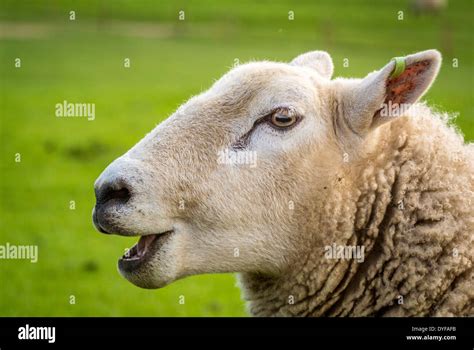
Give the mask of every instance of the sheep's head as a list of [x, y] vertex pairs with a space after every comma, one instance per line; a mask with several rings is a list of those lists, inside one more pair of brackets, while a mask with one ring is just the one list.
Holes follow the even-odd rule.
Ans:
[[319, 215], [309, 214], [315, 202], [326, 200], [327, 192], [349, 149], [355, 147], [376, 127], [389, 119], [380, 116], [380, 106], [389, 99], [399, 103], [413, 103], [428, 88], [439, 67], [439, 54], [433, 50], [406, 57], [406, 69], [399, 78], [389, 78], [395, 66], [392, 61], [379, 71], [359, 80], [331, 80], [334, 65], [326, 52], [312, 52], [299, 56], [290, 63], [256, 62], [238, 66], [218, 80], [208, 91], [192, 98], [130, 150], [111, 164], [99, 177], [95, 185], [97, 201], [93, 216], [96, 227], [102, 232], [130, 236], [141, 236], [139, 242], [119, 260], [119, 270], [131, 282], [144, 288], [158, 288], [187, 275], [222, 272], [247, 272], [268, 275], [282, 274], [306, 246], [307, 223]]

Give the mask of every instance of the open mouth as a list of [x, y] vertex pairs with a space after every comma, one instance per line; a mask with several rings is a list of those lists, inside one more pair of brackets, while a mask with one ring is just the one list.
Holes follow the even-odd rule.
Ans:
[[135, 270], [144, 264], [151, 259], [154, 255], [160, 248], [169, 236], [173, 231], [167, 231], [162, 233], [143, 236], [141, 236], [138, 242], [126, 252], [119, 260], [119, 269], [125, 272], [131, 272]]

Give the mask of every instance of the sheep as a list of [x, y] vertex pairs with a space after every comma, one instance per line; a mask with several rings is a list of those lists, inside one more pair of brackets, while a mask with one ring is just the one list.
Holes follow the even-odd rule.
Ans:
[[410, 5], [412, 10], [416, 15], [420, 15], [424, 13], [435, 13], [437, 14], [443, 11], [447, 6], [447, 0], [412, 0]]
[[473, 316], [474, 158], [474, 146], [466, 143], [447, 115], [436, 111], [418, 101], [429, 88], [437, 75], [441, 64], [441, 54], [434, 49], [391, 60], [382, 68], [361, 79], [332, 78], [334, 64], [327, 52], [315, 51], [302, 54], [289, 63], [263, 61], [246, 63], [232, 69], [203, 93], [192, 98], [127, 152], [109, 165], [95, 182], [96, 204], [93, 213], [94, 224], [100, 232], [141, 238], [118, 262], [118, 270], [129, 281], [142, 288], [161, 288], [178, 279], [204, 273], [236, 273], [250, 314], [261, 316]]

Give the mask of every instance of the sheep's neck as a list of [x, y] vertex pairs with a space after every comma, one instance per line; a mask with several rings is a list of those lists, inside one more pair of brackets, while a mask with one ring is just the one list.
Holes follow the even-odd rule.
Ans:
[[[340, 196], [340, 200], [336, 202], [326, 203], [324, 207], [316, 208], [321, 214], [314, 225], [316, 231], [303, 233], [307, 237], [313, 236], [313, 243], [308, 245], [308, 250], [297, 257], [289, 270], [279, 278], [254, 274], [241, 274], [240, 279], [245, 297], [249, 302], [249, 310], [253, 315], [262, 316], [273, 316], [277, 315], [294, 316], [317, 316], [333, 314], [338, 304], [342, 302], [344, 292], [364, 265], [365, 258], [369, 255], [374, 247], [382, 219], [369, 213], [366, 208], [357, 208], [357, 194], [348, 192], [346, 188], [338, 194], [332, 193], [331, 196]], [[342, 222], [336, 218], [345, 218], [353, 216], [352, 222]], [[343, 252], [344, 247], [349, 247], [350, 251]], [[382, 203], [388, 208], [390, 203]], [[341, 186], [345, 187], [341, 178]], [[332, 208], [331, 203], [338, 206]], [[350, 258], [346, 253], [353, 254]]]

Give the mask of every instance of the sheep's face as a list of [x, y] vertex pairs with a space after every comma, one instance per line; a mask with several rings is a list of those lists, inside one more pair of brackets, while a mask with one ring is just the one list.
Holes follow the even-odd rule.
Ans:
[[138, 234], [142, 238], [119, 262], [120, 272], [133, 283], [143, 287], [160, 287], [178, 278], [192, 274], [216, 272], [246, 272], [277, 273], [285, 267], [292, 243], [294, 212], [304, 187], [302, 182], [315, 154], [323, 147], [329, 125], [325, 114], [323, 93], [327, 80], [314, 70], [296, 65], [266, 62], [245, 64], [233, 69], [202, 94], [191, 99], [124, 155], [113, 162], [96, 181], [97, 203], [94, 213], [94, 223], [100, 231], [130, 236]]
[[158, 288], [187, 275], [221, 272], [246, 272], [277, 275], [289, 267], [292, 257], [298, 254], [298, 240], [305, 203], [325, 199], [317, 197], [328, 180], [327, 175], [342, 156], [334, 132], [333, 103], [332, 62], [326, 53], [314, 52], [297, 57], [291, 64], [260, 62], [243, 65], [233, 69], [202, 94], [191, 99], [125, 154], [116, 160], [101, 174], [95, 185], [97, 201], [93, 216], [95, 225], [100, 231], [128, 236], [141, 236], [139, 242], [119, 260], [119, 271], [131, 282], [144, 288]]

